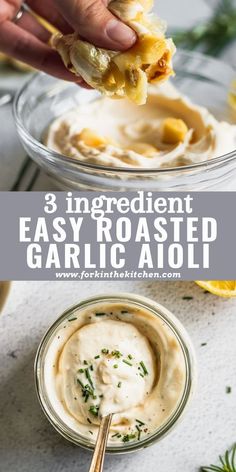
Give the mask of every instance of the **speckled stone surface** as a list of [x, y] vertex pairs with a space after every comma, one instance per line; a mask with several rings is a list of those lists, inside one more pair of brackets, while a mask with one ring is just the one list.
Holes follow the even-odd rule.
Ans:
[[[200, 466], [217, 460], [217, 455], [221, 453], [235, 441], [236, 379], [236, 300], [226, 300], [207, 294], [193, 283], [156, 282], [152, 283], [126, 281], [117, 283], [109, 282], [17, 282], [12, 284], [10, 294], [0, 319], [0, 472], [87, 472], [91, 458], [90, 453], [72, 445], [55, 432], [42, 413], [35, 394], [33, 374], [33, 366], [35, 353], [40, 340], [45, 331], [61, 312], [70, 305], [88, 296], [105, 292], [127, 291], [148, 296], [157, 300], [171, 310], [183, 323], [191, 336], [196, 349], [199, 369], [199, 376], [197, 390], [193, 401], [183, 421], [170, 435], [154, 446], [138, 453], [122, 457], [106, 456], [105, 471], [125, 472], [197, 472]], [[233, 389], [230, 394], [225, 393], [227, 385]], [[186, 296], [194, 297], [190, 300], [182, 299]]]

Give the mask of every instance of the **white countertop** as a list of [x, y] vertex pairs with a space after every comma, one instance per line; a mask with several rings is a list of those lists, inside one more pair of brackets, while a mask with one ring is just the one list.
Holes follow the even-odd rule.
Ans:
[[[211, 462], [216, 463], [218, 454], [223, 453], [235, 440], [236, 375], [236, 300], [225, 300], [206, 293], [193, 283], [175, 282], [106, 282], [61, 282], [16, 282], [12, 284], [10, 295], [0, 318], [0, 374], [1, 378], [0, 387], [0, 472], [87, 472], [91, 458], [90, 453], [72, 445], [61, 437], [48, 422], [42, 413], [35, 394], [33, 375], [33, 365], [35, 353], [40, 340], [45, 331], [60, 313], [70, 305], [84, 298], [98, 293], [119, 291], [134, 292], [156, 299], [177, 315], [190, 334], [196, 349], [199, 368], [199, 377], [196, 395], [182, 423], [167, 438], [148, 449], [128, 456], [118, 457], [106, 456], [105, 471], [120, 472], [145, 472], [149, 471], [176, 472], [197, 472], [200, 466]], [[226, 386], [232, 386], [232, 394], [226, 394]], [[192, 296], [193, 300], [184, 300], [183, 296]]]

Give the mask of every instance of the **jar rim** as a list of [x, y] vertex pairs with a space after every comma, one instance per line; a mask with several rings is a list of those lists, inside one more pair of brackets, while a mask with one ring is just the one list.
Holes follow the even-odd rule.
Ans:
[[145, 308], [165, 322], [179, 342], [183, 354], [185, 365], [185, 386], [180, 400], [172, 413], [165, 423], [152, 434], [142, 440], [128, 443], [118, 446], [107, 446], [107, 453], [123, 454], [136, 451], [147, 447], [160, 440], [170, 432], [182, 418], [194, 390], [196, 379], [196, 361], [193, 347], [189, 336], [181, 322], [168, 310], [158, 303], [146, 297], [134, 294], [126, 293], [110, 293], [112, 294], [98, 295], [91, 297], [71, 306], [62, 313], [49, 328], [44, 335], [40, 343], [35, 357], [34, 372], [36, 392], [39, 402], [44, 413], [50, 422], [59, 433], [69, 441], [86, 449], [93, 450], [95, 445], [86, 438], [74, 431], [62, 421], [53, 408], [46, 393], [43, 383], [43, 356], [45, 355], [50, 340], [61, 323], [73, 313], [88, 307], [92, 304], [102, 302], [122, 302], [130, 303]]
[[[150, 175], [154, 176], [161, 175], [171, 174], [174, 176], [180, 172], [200, 170], [208, 168], [212, 169], [232, 160], [236, 159], [236, 149], [230, 152], [214, 158], [212, 159], [184, 166], [160, 168], [159, 169], [153, 168], [144, 169], [136, 168], [112, 167], [88, 163], [71, 157], [70, 158], [54, 150], [50, 149], [37, 139], [32, 136], [25, 126], [21, 119], [20, 104], [28, 88], [35, 81], [40, 77], [46, 76], [46, 74], [41, 72], [40, 73], [36, 72], [20, 89], [14, 98], [13, 107], [13, 112], [15, 121], [17, 127], [31, 145], [37, 150], [43, 153], [46, 160], [50, 162], [63, 164], [66, 167], [75, 166], [75, 170], [88, 171], [95, 171], [101, 174], [105, 172], [107, 176], [116, 174], [118, 176], [123, 176], [127, 175], [131, 177], [136, 175], [142, 177]], [[236, 70], [231, 66], [217, 59], [210, 57], [198, 52], [188, 52], [181, 49], [177, 51], [177, 55], [189, 58], [196, 58], [204, 60], [210, 63], [220, 65], [224, 64], [224, 68], [228, 68], [231, 73], [236, 75]]]

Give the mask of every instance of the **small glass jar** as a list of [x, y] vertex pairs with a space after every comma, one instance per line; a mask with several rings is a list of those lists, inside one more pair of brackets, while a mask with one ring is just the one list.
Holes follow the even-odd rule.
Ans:
[[126, 304], [135, 308], [147, 310], [152, 315], [158, 317], [160, 321], [166, 325], [180, 346], [184, 361], [185, 373], [185, 380], [182, 395], [170, 417], [153, 433], [135, 442], [131, 441], [127, 443], [107, 446], [107, 453], [121, 454], [136, 451], [140, 449], [145, 448], [160, 440], [173, 429], [174, 429], [182, 417], [191, 398], [194, 390], [196, 379], [196, 362], [193, 347], [190, 338], [179, 320], [165, 308], [156, 302], [144, 297], [126, 293], [122, 294], [101, 295], [87, 299], [71, 307], [64, 312], [47, 331], [40, 344], [36, 355], [35, 364], [35, 379], [37, 395], [42, 408], [47, 418], [58, 432], [64, 437], [75, 444], [88, 449], [94, 449], [94, 441], [83, 436], [73, 430], [59, 417], [50, 401], [45, 384], [45, 360], [50, 343], [54, 339], [57, 332], [66, 320], [71, 320], [75, 315], [78, 319], [80, 314], [90, 307], [94, 309], [102, 303], [111, 303]]
[[[180, 167], [156, 169], [134, 169], [108, 167], [85, 163], [62, 155], [48, 148], [42, 144], [43, 135], [52, 121], [63, 114], [82, 104], [88, 103], [100, 97], [98, 92], [85, 90], [76, 85], [58, 80], [44, 74], [36, 74], [21, 90], [15, 100], [14, 107], [14, 115], [18, 134], [27, 152], [38, 165], [52, 178], [55, 185], [62, 190], [126, 191], [133, 190], [155, 191], [172, 190], [176, 191], [225, 190], [236, 190], [236, 149], [230, 153], [201, 163]], [[197, 53], [178, 51], [174, 59], [174, 67], [176, 74], [172, 81], [179, 91], [187, 96], [195, 103], [209, 109], [217, 119], [234, 123], [236, 119], [235, 111], [231, 109], [228, 103], [228, 94], [236, 73], [234, 69], [220, 61]]]

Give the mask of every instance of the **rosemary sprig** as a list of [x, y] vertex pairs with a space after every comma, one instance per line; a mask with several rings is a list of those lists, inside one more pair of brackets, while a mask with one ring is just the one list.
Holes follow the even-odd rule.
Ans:
[[172, 36], [176, 44], [188, 49], [195, 49], [201, 46], [203, 51], [207, 54], [215, 56], [219, 54], [228, 44], [236, 38], [236, 11], [235, 0], [220, 0], [214, 11], [214, 12], [211, 18], [205, 22], [197, 25], [189, 30], [181, 30], [173, 32]]
[[208, 466], [210, 467], [204, 467], [200, 468], [201, 472], [236, 472], [236, 443], [232, 448], [231, 450], [227, 450], [224, 456], [219, 456], [219, 459], [221, 464], [219, 466], [213, 465]]

